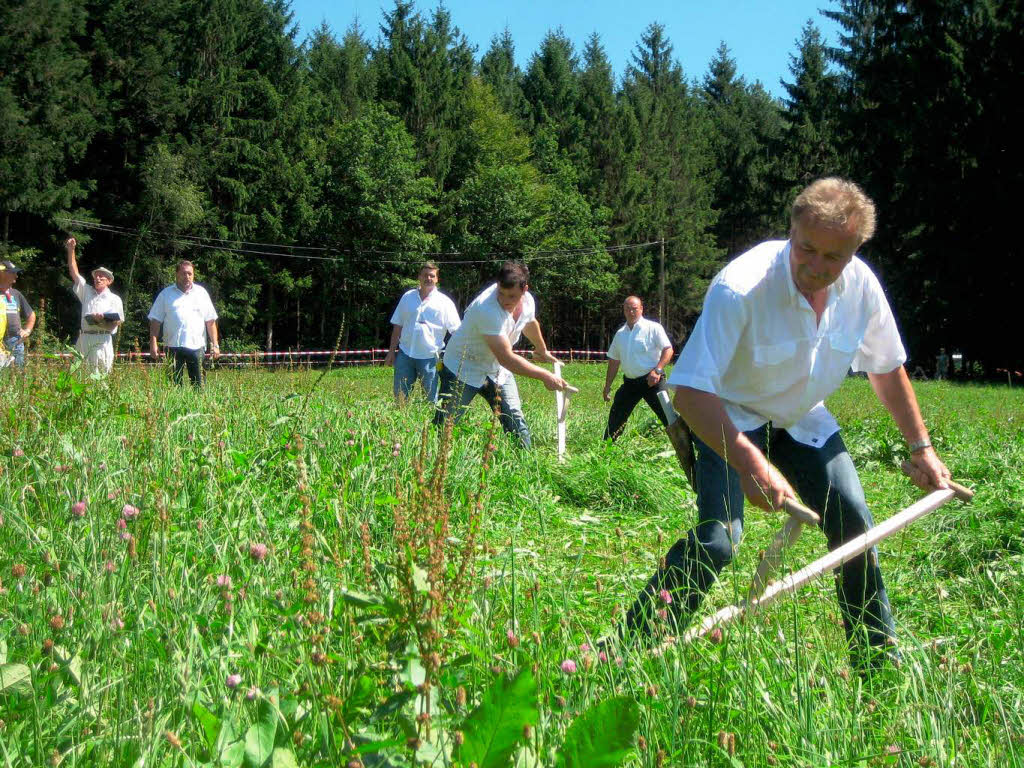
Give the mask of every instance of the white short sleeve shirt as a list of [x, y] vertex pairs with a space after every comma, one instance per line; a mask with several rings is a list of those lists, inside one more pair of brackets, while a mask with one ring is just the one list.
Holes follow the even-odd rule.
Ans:
[[891, 310], [877, 277], [859, 257], [855, 256], [832, 286], [820, 321], [791, 278], [789, 241], [771, 241], [760, 244], [732, 261], [715, 277], [706, 294], [703, 310], [667, 383], [672, 386], [685, 386], [719, 395], [735, 427], [746, 432], [770, 421], [803, 444], [820, 447], [839, 427], [822, 402], [843, 383], [849, 369], [874, 373], [889, 373], [904, 363], [907, 357]]
[[206, 322], [216, 320], [218, 316], [207, 291], [200, 285], [194, 283], [188, 292], [182, 292], [175, 283], [160, 291], [148, 315], [149, 319], [163, 323], [163, 342], [168, 347], [179, 347], [192, 350], [203, 349], [206, 345]]
[[[120, 319], [124, 321], [124, 313], [122, 300], [108, 288], [98, 294], [94, 288], [86, 282], [83, 276], [79, 275], [72, 287], [74, 293], [81, 303], [81, 310], [80, 331], [95, 331], [100, 330], [100, 326], [88, 323], [86, 319], [87, 315], [96, 314], [117, 313]], [[111, 333], [117, 333], [116, 328]]]
[[[518, 343], [522, 336], [523, 328], [530, 322], [536, 319], [536, 303], [532, 294], [528, 291], [523, 294], [519, 318], [513, 318], [515, 323], [510, 336], [510, 344], [513, 346]], [[498, 376], [496, 380], [497, 385], [503, 386], [513, 375], [510, 371], [501, 365]]]
[[444, 356], [444, 366], [455, 374], [458, 379], [469, 386], [482, 387], [488, 377], [497, 383], [501, 366], [483, 337], [503, 335], [511, 339], [516, 323], [511, 314], [503, 309], [497, 300], [497, 282], [479, 294], [467, 307], [461, 324], [448, 341]]
[[607, 358], [619, 361], [624, 377], [637, 378], [646, 375], [656, 367], [665, 348], [672, 345], [661, 323], [640, 317], [631, 329], [626, 323], [618, 329], [607, 352]]
[[427, 359], [436, 357], [443, 345], [446, 332], [453, 333], [460, 326], [460, 318], [454, 303], [450, 298], [435, 287], [424, 300], [420, 298], [419, 289], [415, 288], [404, 293], [397, 305], [390, 322], [402, 328], [399, 341], [399, 348], [409, 357], [417, 359]]

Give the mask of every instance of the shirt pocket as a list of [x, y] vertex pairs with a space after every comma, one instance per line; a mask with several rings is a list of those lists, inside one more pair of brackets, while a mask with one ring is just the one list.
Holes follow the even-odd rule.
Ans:
[[769, 345], [758, 345], [753, 347], [752, 361], [755, 368], [773, 368], [792, 362], [796, 352], [796, 342], [791, 341]]

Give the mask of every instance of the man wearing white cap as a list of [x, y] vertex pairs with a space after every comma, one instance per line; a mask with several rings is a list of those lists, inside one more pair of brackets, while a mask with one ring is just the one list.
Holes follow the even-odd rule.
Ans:
[[108, 289], [114, 278], [113, 273], [104, 267], [97, 267], [91, 271], [93, 285], [89, 286], [78, 270], [76, 258], [76, 239], [72, 237], [65, 242], [68, 270], [73, 284], [72, 289], [81, 303], [80, 334], [76, 345], [84, 360], [87, 373], [97, 372], [103, 376], [109, 374], [114, 359], [113, 336], [124, 319], [124, 312], [121, 298]]

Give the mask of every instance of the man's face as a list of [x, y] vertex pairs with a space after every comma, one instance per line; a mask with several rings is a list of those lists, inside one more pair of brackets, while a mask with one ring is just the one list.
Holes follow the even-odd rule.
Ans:
[[631, 298], [624, 302], [623, 309], [624, 315], [627, 322], [631, 327], [642, 317], [643, 310], [643, 306], [641, 301], [635, 298]]
[[11, 288], [17, 279], [17, 275], [14, 271], [4, 270], [0, 272], [0, 290], [6, 291]]
[[95, 273], [92, 277], [93, 277], [94, 288], [97, 293], [103, 292], [112, 282], [110, 278], [99, 273]]
[[497, 297], [499, 304], [504, 310], [510, 313], [514, 312], [520, 303], [524, 294], [529, 286], [522, 288], [518, 286], [507, 288], [499, 284], [498, 288]]
[[422, 269], [418, 276], [420, 291], [430, 291], [439, 283], [438, 270], [432, 269]]
[[186, 292], [192, 287], [194, 279], [194, 268], [190, 265], [183, 265], [176, 271], [176, 282], [177, 286], [181, 291]]
[[839, 278], [843, 270], [850, 262], [861, 241], [854, 227], [839, 228], [820, 224], [815, 219], [804, 219], [793, 223], [790, 234], [791, 248], [791, 272], [797, 288], [804, 294], [816, 293], [827, 288]]

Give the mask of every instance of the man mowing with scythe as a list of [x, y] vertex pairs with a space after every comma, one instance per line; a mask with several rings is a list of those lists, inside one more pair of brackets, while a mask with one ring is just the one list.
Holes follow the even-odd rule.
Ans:
[[[669, 549], [664, 561], [627, 614], [626, 633], [649, 638], [655, 629], [657, 610], [666, 606], [676, 622], [684, 622], [695, 612], [718, 573], [731, 561], [742, 534], [744, 498], [759, 509], [774, 511], [799, 494], [820, 516], [830, 550], [861, 534], [873, 525], [858, 476], [834, 419], [822, 401], [842, 384], [849, 368], [866, 372], [878, 399], [886, 406], [909, 445], [912, 481], [923, 489], [946, 488], [950, 474], [932, 447], [904, 366], [906, 356], [889, 304], [875, 275], [854, 252], [875, 233], [875, 205], [856, 184], [833, 177], [813, 182], [799, 194], [792, 206], [790, 240], [763, 242], [729, 263], [711, 282], [700, 317], [668, 381], [676, 388], [674, 404], [692, 431], [696, 450], [695, 479], [699, 523]], [[895, 645], [895, 628], [875, 548], [840, 567], [836, 589], [847, 635], [855, 649], [871, 648], [883, 652]]]

